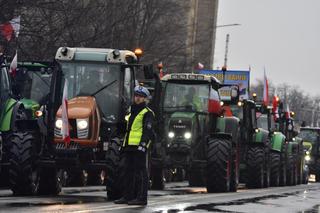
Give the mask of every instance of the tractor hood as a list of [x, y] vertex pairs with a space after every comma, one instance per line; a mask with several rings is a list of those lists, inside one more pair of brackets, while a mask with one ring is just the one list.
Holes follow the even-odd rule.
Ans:
[[25, 108], [25, 109], [29, 109], [33, 111], [33, 112], [40, 109], [40, 107], [39, 103], [36, 102], [36, 101], [29, 99], [24, 98], [19, 101], [22, 102]]
[[[96, 107], [96, 102], [94, 97], [75, 97], [75, 98], [68, 100], [68, 115], [69, 119], [73, 119], [86, 118], [90, 117], [90, 116]], [[61, 105], [57, 113], [57, 117], [61, 117], [62, 111], [62, 107]]]

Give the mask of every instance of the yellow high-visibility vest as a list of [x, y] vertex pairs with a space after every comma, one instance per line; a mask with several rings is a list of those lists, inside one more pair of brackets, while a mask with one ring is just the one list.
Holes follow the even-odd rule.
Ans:
[[[131, 129], [129, 133], [128, 142], [127, 144], [132, 146], [138, 146], [141, 141], [141, 139], [143, 132], [143, 119], [145, 114], [149, 111], [150, 111], [154, 114], [152, 110], [147, 107], [146, 107], [136, 116], [132, 124]], [[126, 119], [128, 123], [127, 124], [127, 129], [128, 127], [131, 114], [129, 114], [128, 120]], [[125, 139], [123, 146], [127, 145], [126, 144], [127, 136], [126, 134]]]

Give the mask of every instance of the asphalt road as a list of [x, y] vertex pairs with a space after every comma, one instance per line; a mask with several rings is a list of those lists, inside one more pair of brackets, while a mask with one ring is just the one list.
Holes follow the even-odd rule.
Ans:
[[64, 188], [60, 196], [52, 197], [13, 197], [10, 190], [0, 190], [0, 212], [71, 212], [75, 213], [98, 212], [144, 212], [165, 213], [188, 212], [257, 212], [261, 213], [268, 212], [272, 212], [276, 213], [281, 212], [320, 212], [320, 183], [310, 183], [307, 185], [303, 185], [288, 187], [283, 187], [249, 190], [244, 188], [235, 193], [224, 193], [208, 194], [204, 188], [187, 187], [187, 182], [183, 183], [171, 183], [166, 185], [166, 190], [162, 191], [149, 191], [149, 202], [147, 207], [122, 205], [118, 205], [106, 200], [106, 193], [103, 187], [88, 187]]

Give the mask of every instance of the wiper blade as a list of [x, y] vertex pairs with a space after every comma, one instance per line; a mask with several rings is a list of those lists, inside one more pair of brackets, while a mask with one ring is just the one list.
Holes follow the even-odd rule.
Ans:
[[116, 80], [113, 81], [106, 85], [101, 88], [92, 94], [90, 95], [93, 96], [94, 96], [103, 90], [110, 86], [116, 82], [118, 81]]

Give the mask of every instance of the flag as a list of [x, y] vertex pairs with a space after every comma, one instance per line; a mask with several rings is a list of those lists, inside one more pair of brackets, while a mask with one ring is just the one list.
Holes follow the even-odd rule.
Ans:
[[269, 102], [269, 98], [268, 89], [269, 89], [268, 84], [268, 80], [266, 74], [266, 72], [264, 72], [264, 81], [263, 96], [263, 104], [266, 106], [268, 106]]
[[210, 92], [208, 104], [208, 111], [209, 113], [220, 114], [221, 110], [220, 99], [218, 92], [215, 90], [210, 90]]
[[64, 143], [65, 141], [65, 146], [70, 143], [69, 125], [68, 118], [68, 82], [66, 78], [65, 80], [64, 88], [63, 92], [62, 105], [62, 125], [61, 132]]
[[163, 64], [161, 61], [158, 65], [159, 73], [159, 78], [162, 79], [164, 75], [163, 70]]
[[16, 76], [17, 66], [17, 50], [16, 53], [12, 61], [11, 60], [10, 69], [9, 71], [10, 73], [14, 78]]
[[286, 101], [286, 105], [285, 114], [286, 119], [290, 119], [291, 118], [290, 113], [289, 105]]
[[274, 117], [274, 121], [277, 121], [275, 120], [279, 119], [279, 106], [278, 108], [279, 102], [279, 97], [277, 95], [277, 91], [275, 88], [275, 90], [272, 103], [273, 106], [272, 111]]
[[202, 70], [200, 69], [204, 69], [204, 65], [202, 63], [198, 62], [197, 69]]
[[18, 37], [20, 29], [20, 16], [17, 17], [11, 20], [10, 21], [3, 24], [0, 24], [0, 28], [1, 34], [5, 37], [7, 41], [10, 41], [12, 38], [13, 32], [17, 38]]

